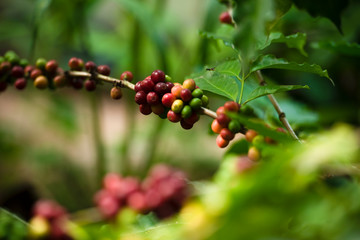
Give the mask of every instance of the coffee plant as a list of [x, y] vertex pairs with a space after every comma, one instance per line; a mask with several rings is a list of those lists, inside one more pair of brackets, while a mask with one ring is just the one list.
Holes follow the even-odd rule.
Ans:
[[159, 239], [235, 239], [358, 239], [360, 235], [359, 137], [359, 58], [360, 54], [358, 18], [360, 3], [352, 1], [245, 0], [171, 1], [117, 0], [105, 1], [89, 0], [85, 1], [35, 0], [29, 2], [4, 0], [0, 9], [0, 151], [0, 239], [113, 239], [136, 240]]

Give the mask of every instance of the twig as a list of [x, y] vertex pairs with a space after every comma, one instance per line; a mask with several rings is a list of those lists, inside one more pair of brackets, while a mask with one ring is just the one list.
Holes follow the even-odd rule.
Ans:
[[[279, 119], [283, 124], [290, 134], [294, 139], [300, 142], [300, 140], [295, 133], [287, 119], [285, 114], [282, 110], [279, 104], [273, 94], [269, 94], [268, 97], [275, 109], [278, 114], [279, 118]], [[256, 72], [256, 77], [258, 78], [259, 82], [260, 85], [263, 86], [267, 85], [259, 69]]]

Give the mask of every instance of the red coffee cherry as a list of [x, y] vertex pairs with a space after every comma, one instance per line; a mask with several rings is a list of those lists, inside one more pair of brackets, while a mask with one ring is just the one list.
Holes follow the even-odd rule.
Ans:
[[134, 88], [135, 92], [137, 92], [142, 91], [141, 84], [142, 81], [140, 81], [136, 83]]
[[224, 105], [225, 110], [231, 112], [238, 112], [239, 110], [239, 104], [233, 101], [227, 101]]
[[152, 92], [155, 85], [154, 82], [150, 79], [143, 79], [145, 80], [141, 81], [140, 85], [142, 90], [147, 93], [151, 92], [151, 90]]
[[162, 82], [158, 82], [154, 87], [154, 91], [161, 96], [168, 92], [168, 88], [166, 84], [167, 83]]
[[11, 71], [11, 75], [15, 78], [22, 78], [24, 75], [24, 69], [20, 66], [14, 66]]
[[78, 90], [82, 89], [83, 85], [83, 79], [79, 78], [74, 78], [72, 79], [71, 80], [71, 84], [74, 89]]
[[168, 120], [175, 123], [175, 122], [179, 122], [181, 119], [181, 114], [173, 112], [172, 110], [169, 110], [167, 114], [167, 116]]
[[243, 173], [247, 172], [252, 169], [256, 166], [256, 163], [254, 161], [250, 160], [248, 156], [244, 155], [243, 156], [239, 156], [236, 162], [236, 169], [237, 173]]
[[249, 142], [251, 143], [256, 136], [258, 135], [257, 132], [251, 129], [250, 129], [246, 132], [245, 137], [245, 139]]
[[50, 221], [57, 219], [55, 218], [60, 218], [65, 216], [66, 214], [66, 210], [61, 206], [57, 203], [53, 201], [49, 200], [40, 200], [38, 201], [37, 201], [33, 208], [33, 214], [36, 216], [40, 216]]
[[222, 114], [218, 115], [216, 119], [217, 119], [218, 123], [223, 127], [227, 127], [228, 125], [231, 120], [226, 114]]
[[160, 103], [160, 99], [157, 93], [155, 92], [149, 92], [147, 95], [147, 103], [150, 105], [156, 105]]
[[135, 96], [135, 102], [140, 105], [141, 104], [146, 104], [147, 102], [147, 95], [144, 91], [140, 91], [136, 93]]
[[96, 193], [94, 199], [99, 210], [102, 215], [106, 218], [114, 218], [121, 207], [121, 205], [117, 198], [107, 190], [100, 190], [100, 191]]
[[181, 93], [182, 89], [183, 89], [181, 85], [176, 85], [172, 87], [171, 92], [176, 98], [181, 98]]
[[55, 87], [60, 88], [66, 86], [66, 79], [64, 75], [58, 75], [54, 77], [53, 82]]
[[180, 123], [182, 128], [186, 130], [188, 130], [192, 128], [193, 126], [193, 124], [190, 124], [183, 119], [181, 119]]
[[115, 86], [111, 89], [110, 94], [111, 98], [115, 100], [118, 100], [122, 98], [122, 91], [120, 87], [116, 86]]
[[198, 120], [199, 122], [200, 116], [195, 112], [193, 112], [191, 116], [183, 120], [186, 122], [191, 125], [195, 124]]
[[97, 68], [96, 64], [92, 61], [88, 61], [87, 63], [86, 61], [85, 68], [85, 69], [89, 72], [96, 70]]
[[226, 12], [221, 13], [219, 17], [219, 21], [222, 23], [227, 24], [233, 24], [231, 15], [230, 14], [228, 11], [224, 11]]
[[140, 212], [144, 212], [147, 208], [147, 205], [145, 197], [145, 193], [141, 191], [137, 191], [133, 193], [132, 193], [128, 196], [126, 201], [128, 206], [136, 211]]
[[32, 70], [30, 76], [31, 79], [35, 80], [37, 77], [42, 75], [42, 71], [40, 69], [36, 68], [37, 69]]
[[211, 128], [213, 132], [219, 134], [222, 128], [223, 128], [219, 123], [217, 120], [218, 119], [214, 119], [211, 125]]
[[120, 77], [121, 80], [125, 80], [131, 82], [133, 80], [133, 76], [132, 72], [128, 71], [126, 71], [122, 73]]
[[106, 65], [101, 65], [97, 67], [97, 69], [98, 73], [106, 76], [109, 76], [111, 71], [110, 67]]
[[166, 82], [167, 89], [166, 92], [171, 92], [172, 87], [174, 87], [174, 84], [171, 82]]
[[82, 69], [84, 65], [83, 60], [80, 59], [75, 57], [74, 57], [70, 58], [70, 59], [68, 63], [68, 67], [69, 66], [71, 70], [78, 70], [78, 71], [82, 70]]
[[14, 83], [15, 88], [20, 89], [18, 90], [22, 90], [26, 87], [27, 83], [26, 79], [24, 78], [18, 78]]
[[96, 82], [93, 80], [87, 79], [84, 83], [85, 89], [88, 91], [94, 91], [96, 88]]
[[159, 82], [164, 82], [165, 80], [165, 73], [163, 71], [159, 70], [154, 70], [156, 71], [153, 71], [151, 75], [151, 79], [155, 84]]
[[35, 69], [34, 66], [28, 65], [24, 68], [24, 72], [25, 76], [30, 76], [31, 72]]
[[190, 90], [185, 88], [183, 88], [180, 93], [181, 99], [185, 102], [187, 102], [191, 100], [192, 98], [192, 94]]
[[151, 107], [152, 112], [156, 114], [156, 115], [160, 115], [164, 113], [165, 109], [163, 105], [159, 103], [155, 105], [150, 105]]
[[219, 116], [221, 114], [225, 114], [225, 107], [223, 106], [221, 106], [216, 110], [216, 114]]
[[218, 135], [216, 139], [216, 141], [217, 145], [221, 148], [226, 148], [224, 147], [228, 146], [229, 142], [228, 140], [223, 139], [221, 135]]
[[141, 104], [140, 106], [139, 104], [139, 109], [142, 114], [147, 115], [151, 114], [152, 112], [151, 106], [148, 104]]
[[55, 73], [57, 71], [58, 65], [57, 61], [55, 60], [51, 60], [47, 62], [45, 66], [45, 70], [50, 73]]
[[188, 89], [191, 91], [193, 91], [195, 89], [196, 85], [195, 81], [192, 79], [186, 79], [183, 83], [183, 85], [182, 83], [183, 88]]
[[221, 129], [220, 133], [221, 137], [225, 140], [231, 141], [234, 138], [235, 134], [231, 132], [228, 128], [225, 128]]
[[173, 94], [169, 93], [167, 93], [163, 95], [162, 100], [162, 104], [166, 107], [171, 108], [171, 107], [173, 103], [176, 99], [176, 98]]

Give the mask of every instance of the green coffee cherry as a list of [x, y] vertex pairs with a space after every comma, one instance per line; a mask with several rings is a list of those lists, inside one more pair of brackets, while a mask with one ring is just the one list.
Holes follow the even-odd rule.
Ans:
[[204, 107], [205, 107], [209, 104], [209, 100], [207, 96], [205, 95], [204, 94], [201, 98], [203, 108]]
[[254, 146], [258, 146], [264, 144], [264, 136], [260, 135], [258, 135], [254, 137], [252, 141], [252, 143]]
[[13, 51], [7, 51], [4, 56], [6, 58], [4, 59], [8, 61], [13, 65], [15, 65], [19, 63], [20, 61], [20, 59], [18, 55]]
[[182, 110], [184, 106], [184, 104], [182, 100], [178, 99], [174, 101], [171, 107], [171, 110], [176, 113], [180, 113]]
[[172, 80], [172, 79], [169, 75], [165, 75], [165, 79], [167, 82], [171, 82]]
[[29, 66], [29, 61], [26, 59], [21, 59], [19, 63], [21, 67], [22, 66], [24, 69], [28, 64]]
[[189, 104], [192, 109], [197, 110], [201, 108], [202, 104], [202, 102], [200, 98], [193, 98], [190, 102]]
[[189, 105], [185, 105], [182, 110], [181, 113], [181, 117], [185, 119], [190, 117], [192, 114], [192, 109]]
[[40, 59], [37, 59], [36, 63], [36, 67], [40, 69], [45, 69], [45, 66], [47, 62], [46, 59], [42, 58], [38, 58]]
[[201, 98], [203, 95], [203, 91], [201, 89], [197, 88], [198, 89], [194, 89], [192, 92], [192, 96], [195, 98]]
[[233, 133], [237, 133], [239, 132], [241, 128], [241, 124], [236, 120], [231, 120], [228, 125], [228, 129]]

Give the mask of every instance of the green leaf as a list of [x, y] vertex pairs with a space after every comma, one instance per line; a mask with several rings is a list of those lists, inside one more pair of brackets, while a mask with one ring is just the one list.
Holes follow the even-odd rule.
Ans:
[[338, 53], [350, 56], [355, 56], [359, 57], [360, 55], [360, 45], [356, 43], [341, 42], [327, 41], [320, 41], [322, 42], [317, 42], [312, 44], [311, 46], [314, 48], [318, 48], [325, 49]]
[[219, 40], [223, 41], [223, 42], [226, 46], [231, 47], [233, 46], [233, 42], [231, 37], [228, 36], [232, 36], [232, 33], [234, 29], [232, 26], [225, 25], [216, 33], [212, 33], [204, 31], [199, 31], [199, 33], [200, 37], [215, 41]]
[[228, 74], [220, 73], [213, 71], [206, 71], [206, 70], [199, 73], [190, 75], [192, 79], [193, 78], [198, 86], [202, 89], [228, 98], [236, 102], [240, 92], [240, 82], [233, 76]]
[[242, 104], [245, 104], [255, 99], [266, 95], [273, 94], [281, 92], [284, 92], [292, 90], [303, 89], [309, 89], [309, 88], [306, 84], [305, 86], [297, 85], [268, 85], [266, 86], [260, 86], [253, 90], [248, 97], [248, 99]]
[[299, 71], [311, 73], [319, 75], [319, 76], [328, 78], [331, 82], [334, 86], [334, 84], [333, 80], [329, 77], [327, 70], [323, 70], [319, 65], [313, 64], [303, 63], [301, 64], [293, 62], [290, 62], [284, 59], [278, 58], [272, 55], [264, 55], [266, 56], [261, 56], [252, 64], [251, 71], [252, 72], [263, 69], [282, 69]]
[[263, 50], [265, 48], [269, 46], [273, 43], [284, 43], [290, 48], [294, 48], [299, 50], [302, 55], [307, 56], [307, 54], [304, 49], [304, 47], [306, 43], [306, 34], [304, 33], [298, 33], [286, 36], [283, 34], [279, 32], [272, 32], [269, 36], [266, 42], [260, 44], [258, 47], [259, 50]]
[[231, 60], [223, 62], [216, 66], [214, 70], [219, 73], [222, 73], [232, 75], [236, 77], [237, 76], [240, 74], [241, 67], [240, 63], [237, 59], [235, 60]]

